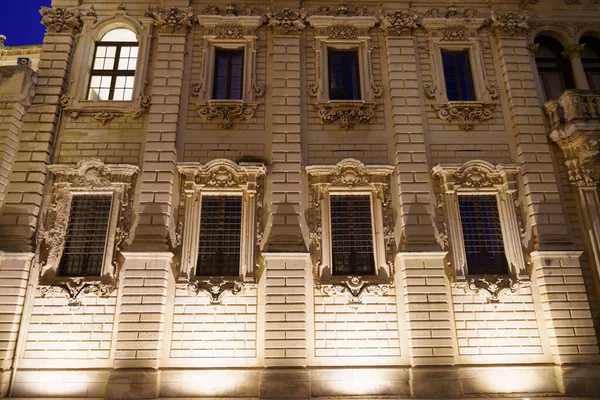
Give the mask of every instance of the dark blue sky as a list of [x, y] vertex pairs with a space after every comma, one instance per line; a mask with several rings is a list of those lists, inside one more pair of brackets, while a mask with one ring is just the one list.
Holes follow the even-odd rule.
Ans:
[[41, 18], [39, 11], [41, 5], [50, 6], [51, 0], [0, 0], [0, 33], [7, 37], [5, 44], [11, 46], [37, 44], [41, 44], [45, 30], [44, 26], [40, 24]]

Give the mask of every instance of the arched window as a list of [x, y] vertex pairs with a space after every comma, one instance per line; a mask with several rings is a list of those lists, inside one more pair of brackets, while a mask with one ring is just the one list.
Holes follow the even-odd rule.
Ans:
[[598, 91], [600, 90], [600, 39], [590, 36], [580, 38], [580, 43], [585, 45], [581, 58], [584, 69], [590, 89]]
[[95, 53], [91, 72], [87, 100], [108, 100], [127, 101], [132, 100], [136, 66], [137, 66], [138, 48], [138, 44], [135, 33], [129, 29], [125, 28], [116, 28], [106, 33], [96, 45]]
[[563, 93], [565, 89], [571, 89], [575, 87], [572, 72], [571, 62], [561, 54], [565, 49], [557, 39], [544, 36], [536, 38], [534, 42], [539, 45], [535, 58], [538, 71], [540, 77], [546, 100], [553, 99], [557, 99]]

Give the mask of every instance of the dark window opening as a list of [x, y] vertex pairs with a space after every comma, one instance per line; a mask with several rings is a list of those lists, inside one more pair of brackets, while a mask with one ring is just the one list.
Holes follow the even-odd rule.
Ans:
[[328, 49], [329, 85], [329, 100], [361, 100], [360, 87], [359, 68], [358, 51], [354, 50], [342, 50]]
[[572, 72], [571, 62], [561, 54], [565, 49], [559, 41], [550, 37], [537, 37], [534, 42], [539, 45], [535, 58], [536, 64], [542, 87], [544, 92], [545, 100], [558, 99], [565, 89], [571, 89], [575, 88]]
[[467, 261], [468, 274], [473, 275], [501, 275], [508, 274], [508, 265], [505, 253], [496, 197], [489, 195], [466, 195], [459, 198], [460, 215]]
[[588, 83], [591, 90], [600, 91], [600, 39], [595, 37], [587, 36], [580, 39], [580, 43], [585, 45], [581, 59]]
[[244, 58], [244, 50], [217, 49], [215, 51], [215, 64], [213, 90], [213, 99], [224, 100], [242, 100], [243, 82]]
[[442, 60], [447, 96], [449, 101], [472, 101], [476, 100], [468, 51], [448, 51], [444, 50], [442, 53]]
[[196, 274], [198, 276], [239, 276], [240, 270], [240, 252], [241, 236], [242, 202], [241, 196], [204, 196], [202, 200], [199, 245]]
[[331, 207], [332, 260], [333, 268], [333, 275], [374, 275], [375, 267], [373, 247], [373, 234], [371, 216], [371, 208], [370, 195], [335, 195], [330, 197]]
[[63, 253], [59, 264], [58, 271], [59, 276], [101, 276], [112, 200], [112, 195], [74, 195], [72, 199]]

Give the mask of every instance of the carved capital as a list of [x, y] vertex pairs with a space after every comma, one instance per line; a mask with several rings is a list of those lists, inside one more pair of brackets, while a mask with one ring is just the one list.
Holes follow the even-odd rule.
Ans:
[[181, 10], [176, 7], [170, 7], [169, 9], [155, 8], [152, 10], [151, 14], [154, 19], [154, 23], [158, 28], [159, 33], [168, 34], [185, 34], [192, 25], [193, 19], [193, 14], [191, 8]]
[[418, 27], [419, 16], [414, 13], [405, 13], [399, 10], [392, 14], [387, 14], [381, 13], [377, 15], [382, 28], [387, 36], [398, 36], [411, 35], [413, 30]]
[[62, 7], [50, 8], [42, 6], [40, 10], [40, 14], [42, 17], [41, 23], [46, 26], [48, 33], [67, 33], [74, 34], [78, 33], [81, 28], [82, 23], [79, 9], [75, 8], [69, 9]]
[[571, 44], [560, 54], [566, 58], [578, 57], [582, 57], [581, 56], [584, 50], [585, 44]]
[[435, 107], [439, 119], [449, 122], [457, 121], [459, 124], [459, 129], [463, 131], [470, 131], [474, 129], [475, 124], [483, 122], [492, 118], [495, 105], [469, 102], [452, 102], [444, 105]]
[[526, 34], [529, 29], [528, 21], [529, 17], [526, 13], [508, 12], [498, 14], [492, 10], [491, 13], [491, 24], [497, 35], [514, 36], [522, 35]]
[[219, 128], [225, 130], [229, 130], [233, 128], [236, 121], [241, 121], [248, 120], [254, 117], [255, 112], [258, 106], [258, 103], [250, 103], [242, 101], [233, 101], [210, 101], [207, 103], [197, 105], [198, 115], [205, 121], [209, 121], [216, 120], [219, 124]]
[[468, 277], [466, 282], [454, 283], [454, 286], [463, 288], [466, 294], [475, 294], [483, 296], [489, 303], [499, 303], [501, 296], [516, 294], [520, 293], [522, 289], [530, 287], [531, 282], [528, 280], [519, 280], [507, 277], [491, 276], [471, 276], [473, 277]]
[[353, 128], [355, 123], [369, 123], [375, 114], [376, 104], [359, 101], [330, 101], [328, 102], [316, 103], [315, 107], [322, 124], [339, 121], [340, 127], [345, 130], [349, 130]]
[[274, 32], [278, 34], [285, 34], [298, 35], [306, 26], [306, 21], [307, 15], [304, 11], [304, 9], [294, 10], [288, 8], [284, 8], [279, 11], [273, 11], [269, 9], [266, 15], [267, 25], [273, 28]]

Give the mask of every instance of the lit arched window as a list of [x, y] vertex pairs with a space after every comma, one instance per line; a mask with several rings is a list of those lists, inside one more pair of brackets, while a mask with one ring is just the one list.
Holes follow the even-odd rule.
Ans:
[[580, 44], [585, 44], [584, 50], [581, 57], [584, 70], [587, 78], [588, 84], [591, 90], [600, 90], [600, 39], [590, 36], [580, 38]]
[[572, 69], [570, 61], [561, 54], [565, 49], [558, 40], [550, 37], [543, 36], [535, 38], [535, 43], [539, 45], [535, 58], [538, 72], [540, 77], [546, 100], [551, 99], [558, 99], [565, 89], [571, 89], [575, 87], [572, 75]]
[[106, 33], [96, 45], [95, 53], [91, 73], [87, 100], [108, 100], [127, 101], [132, 100], [132, 96], [137, 62], [138, 50], [138, 44], [135, 33], [129, 29], [123, 28], [117, 28]]

